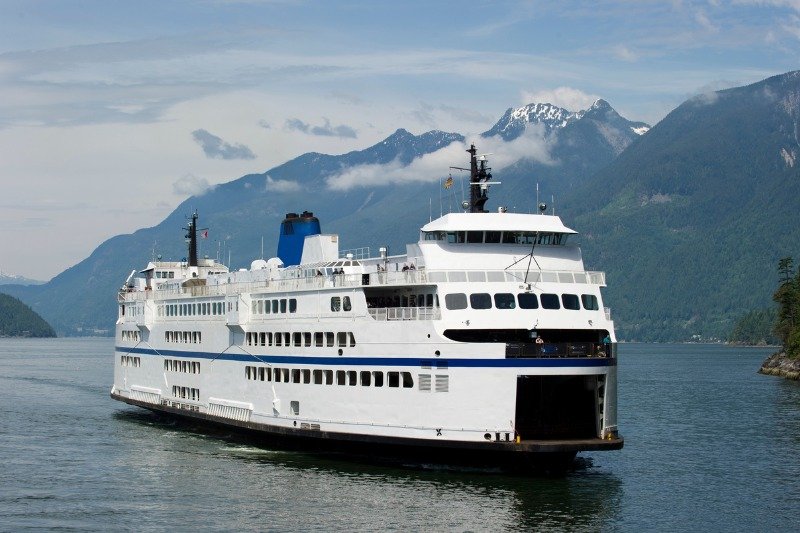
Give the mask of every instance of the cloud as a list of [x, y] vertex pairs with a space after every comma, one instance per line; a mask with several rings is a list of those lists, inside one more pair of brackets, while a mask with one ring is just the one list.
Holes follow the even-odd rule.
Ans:
[[210, 184], [205, 178], [201, 178], [191, 174], [187, 174], [175, 181], [172, 185], [174, 193], [181, 196], [188, 195], [198, 195], [203, 193], [209, 189]]
[[788, 22], [781, 24], [781, 28], [787, 33], [800, 40], [800, 17], [793, 15], [788, 18]]
[[620, 44], [612, 48], [612, 52], [614, 56], [623, 61], [628, 62], [634, 62], [638, 60], [639, 56], [638, 54], [634, 52], [628, 47]]
[[231, 160], [232, 159], [255, 159], [255, 155], [247, 146], [240, 144], [232, 144], [225, 142], [220, 138], [203, 129], [199, 129], [192, 132], [193, 138], [202, 148], [207, 157], [211, 158]]
[[702, 27], [712, 33], [718, 33], [719, 29], [716, 25], [711, 22], [704, 10], [698, 9], [695, 13], [695, 21]]
[[570, 111], [576, 111], [588, 109], [601, 96], [586, 93], [578, 89], [563, 86], [552, 90], [547, 90], [535, 92], [529, 92], [523, 91], [522, 96], [523, 104], [534, 103], [549, 103], [561, 107]]
[[453, 106], [446, 104], [433, 104], [426, 102], [420, 102], [419, 106], [407, 114], [422, 124], [435, 128], [440, 126], [435, 116], [444, 116], [447, 120], [453, 119], [463, 122], [484, 124], [491, 123], [495, 118], [472, 109]]
[[314, 126], [299, 119], [295, 118], [287, 119], [285, 123], [284, 128], [289, 131], [299, 131], [307, 134], [319, 136], [328, 136], [344, 138], [357, 138], [357, 133], [355, 129], [346, 125], [331, 126], [329, 119], [323, 117], [324, 126]]
[[[407, 165], [403, 165], [398, 159], [386, 164], [368, 164], [347, 168], [340, 173], [326, 178], [326, 184], [329, 189], [342, 191], [360, 187], [370, 187], [419, 182], [434, 182], [448, 175], [450, 166], [464, 164], [464, 153], [469, 143], [454, 142], [444, 148], [417, 158]], [[499, 138], [481, 139], [481, 152], [498, 154], [490, 162], [493, 169], [499, 170], [522, 159], [529, 159], [550, 165], [557, 163], [549, 155], [549, 148], [544, 138], [544, 128], [530, 127], [525, 134], [510, 142], [506, 142]]]
[[303, 190], [300, 184], [294, 181], [288, 180], [276, 180], [267, 175], [266, 180], [266, 189], [271, 192], [297, 192]]
[[271, 124], [267, 122], [268, 121], [261, 119], [263, 120], [259, 120], [258, 125], [263, 128], [266, 129], [271, 129]]

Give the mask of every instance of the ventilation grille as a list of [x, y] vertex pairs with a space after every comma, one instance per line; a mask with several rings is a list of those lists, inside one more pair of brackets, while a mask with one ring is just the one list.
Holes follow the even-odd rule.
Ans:
[[150, 388], [132, 386], [130, 395], [131, 399], [142, 402], [154, 404], [160, 404], [161, 396], [160, 390], [156, 389], [148, 389]]
[[422, 391], [431, 391], [431, 374], [418, 374], [419, 390]]
[[436, 374], [435, 389], [437, 393], [439, 392], [449, 392], [449, 375], [440, 375]]
[[222, 417], [240, 421], [249, 422], [252, 411], [252, 408], [238, 407], [210, 401], [208, 409], [208, 414], [214, 416]]

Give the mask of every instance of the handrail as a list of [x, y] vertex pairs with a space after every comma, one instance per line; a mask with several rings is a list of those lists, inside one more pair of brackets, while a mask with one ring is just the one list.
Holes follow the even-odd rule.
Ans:
[[373, 319], [378, 321], [409, 320], [437, 320], [441, 318], [441, 312], [439, 308], [431, 307], [390, 307], [388, 308], [369, 308], [368, 313]]
[[119, 293], [120, 300], [127, 302], [155, 299], [162, 300], [173, 298], [178, 299], [189, 297], [222, 297], [245, 293], [267, 294], [348, 287], [425, 285], [445, 283], [496, 282], [513, 282], [534, 285], [538, 283], [574, 283], [605, 286], [605, 273], [596, 271], [569, 271], [479, 270], [441, 270], [414, 269], [405, 271], [384, 271], [380, 272], [345, 274], [247, 282], [234, 282], [215, 285], [205, 285], [162, 290], [152, 290], [123, 292]]

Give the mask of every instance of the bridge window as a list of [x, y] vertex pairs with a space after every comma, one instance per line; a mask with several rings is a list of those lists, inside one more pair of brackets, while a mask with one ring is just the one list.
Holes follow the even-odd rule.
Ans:
[[563, 306], [565, 309], [574, 310], [579, 310], [580, 308], [578, 296], [574, 294], [562, 294], [562, 298], [561, 296]]
[[538, 299], [536, 295], [532, 293], [518, 293], [517, 297], [520, 309], [538, 309]]
[[467, 299], [464, 293], [445, 294], [445, 302], [447, 310], [458, 310], [467, 308]]
[[466, 232], [462, 231], [455, 232], [447, 232], [447, 243], [464, 243], [466, 240]]
[[580, 296], [585, 310], [599, 310], [598, 300], [596, 296], [591, 294], [584, 294]]
[[547, 309], [560, 309], [559, 297], [555, 294], [544, 293], [540, 296], [542, 308]]
[[467, 243], [483, 243], [483, 231], [467, 231]]
[[470, 304], [473, 309], [490, 309], [492, 306], [491, 296], [487, 293], [478, 293], [470, 295]]
[[486, 243], [500, 243], [501, 239], [501, 231], [486, 231], [484, 241]]
[[494, 295], [495, 307], [499, 309], [512, 309], [516, 308], [516, 304], [515, 299], [513, 294], [509, 293], [499, 293]]

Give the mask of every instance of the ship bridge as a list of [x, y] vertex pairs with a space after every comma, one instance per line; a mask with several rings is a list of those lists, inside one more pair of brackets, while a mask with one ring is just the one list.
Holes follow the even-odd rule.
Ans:
[[552, 215], [497, 212], [499, 213], [450, 213], [430, 222], [421, 228], [419, 246], [428, 269], [449, 268], [456, 264], [469, 269], [504, 269], [519, 258], [534, 254], [539, 269], [550, 270], [584, 270], [580, 249], [569, 237], [578, 234], [575, 230], [565, 226], [559, 217]]

